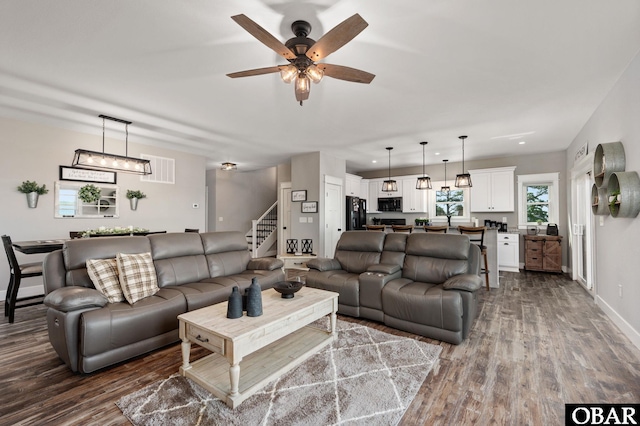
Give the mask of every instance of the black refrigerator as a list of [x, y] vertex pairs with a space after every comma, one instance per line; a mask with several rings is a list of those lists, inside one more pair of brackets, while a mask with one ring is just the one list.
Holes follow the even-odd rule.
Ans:
[[356, 197], [346, 196], [346, 230], [364, 230], [366, 223], [366, 200]]

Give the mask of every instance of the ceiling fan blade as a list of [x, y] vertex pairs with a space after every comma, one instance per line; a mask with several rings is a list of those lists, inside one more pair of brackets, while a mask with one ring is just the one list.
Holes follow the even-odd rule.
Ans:
[[286, 46], [258, 24], [243, 14], [230, 17], [238, 24], [257, 39], [271, 49], [286, 59], [294, 60], [297, 56], [292, 52]]
[[306, 52], [306, 56], [315, 62], [324, 58], [340, 48], [350, 41], [369, 25], [359, 14], [355, 14], [339, 24], [324, 35]]
[[325, 76], [347, 81], [368, 84], [375, 78], [375, 75], [361, 70], [344, 66], [321, 63], [315, 65], [322, 70]]
[[268, 67], [256, 69], [248, 70], [237, 72], [227, 74], [228, 77], [233, 78], [253, 76], [266, 74], [280, 72], [280, 66], [275, 66], [273, 67]]

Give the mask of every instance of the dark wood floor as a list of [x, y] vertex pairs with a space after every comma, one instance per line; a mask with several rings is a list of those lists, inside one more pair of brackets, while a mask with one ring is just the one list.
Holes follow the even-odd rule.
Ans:
[[[564, 425], [564, 404], [585, 402], [640, 403], [640, 352], [594, 304], [592, 299], [578, 284], [558, 275], [522, 272], [502, 274], [502, 288], [480, 293], [481, 303], [479, 316], [469, 337], [463, 344], [456, 346], [427, 339], [422, 340], [441, 345], [443, 349], [438, 368], [426, 379], [419, 393], [405, 414], [401, 425], [438, 424]], [[176, 372], [181, 362], [180, 346], [176, 344], [91, 375], [72, 374], [61, 362], [48, 342], [44, 306], [37, 306], [17, 310], [15, 324], [8, 324], [3, 315], [0, 320], [0, 425], [29, 424], [88, 424], [111, 425], [129, 424], [114, 403], [121, 397]], [[341, 317], [346, 320], [366, 324], [385, 331], [402, 335], [409, 334], [367, 321]], [[204, 355], [204, 349], [194, 349], [195, 358]]]

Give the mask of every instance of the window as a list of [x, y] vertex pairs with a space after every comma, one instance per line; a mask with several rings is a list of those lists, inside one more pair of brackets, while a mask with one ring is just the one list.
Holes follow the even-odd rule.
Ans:
[[445, 182], [433, 182], [432, 185], [434, 189], [429, 192], [429, 206], [428, 211], [433, 213], [430, 218], [436, 221], [446, 221], [450, 215], [453, 221], [469, 221], [469, 193], [467, 188], [459, 188], [451, 187], [451, 191], [444, 192], [439, 189]]
[[518, 175], [518, 197], [519, 227], [524, 228], [528, 225], [532, 225], [554, 223], [558, 223], [559, 217], [559, 173], [548, 173], [544, 174]]

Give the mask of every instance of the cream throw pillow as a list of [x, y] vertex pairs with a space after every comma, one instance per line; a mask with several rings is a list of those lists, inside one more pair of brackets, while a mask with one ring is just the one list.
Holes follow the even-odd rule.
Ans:
[[117, 267], [119, 273], [120, 283], [124, 296], [129, 303], [132, 304], [144, 298], [154, 295], [159, 289], [154, 264], [150, 253], [132, 254], [117, 253], [116, 257]]
[[119, 282], [117, 265], [115, 257], [112, 259], [88, 259], [86, 262], [87, 272], [96, 289], [106, 297], [109, 303], [123, 302], [125, 299]]

